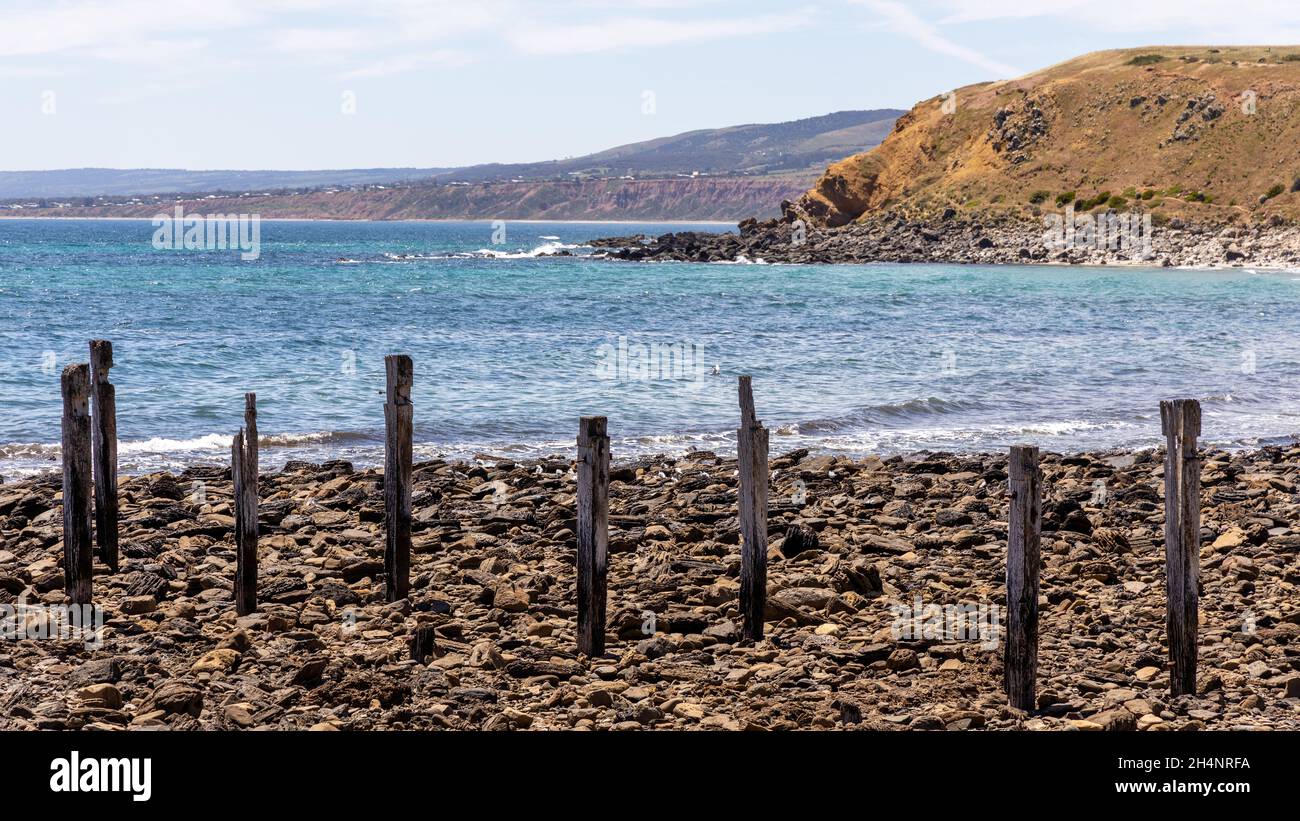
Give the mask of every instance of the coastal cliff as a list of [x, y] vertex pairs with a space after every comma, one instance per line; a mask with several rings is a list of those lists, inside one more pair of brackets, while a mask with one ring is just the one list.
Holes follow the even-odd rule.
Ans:
[[1222, 223], [1238, 220], [1294, 219], [1300, 211], [1300, 47], [1148, 47], [1091, 53], [1012, 80], [972, 85], [922, 101], [896, 121], [893, 132], [877, 148], [836, 162], [792, 208], [819, 226], [836, 227], [889, 210], [914, 218], [934, 217], [951, 208], [974, 214], [1001, 213], [1032, 217], [1073, 204], [1076, 210], [1144, 210], [1201, 222]]

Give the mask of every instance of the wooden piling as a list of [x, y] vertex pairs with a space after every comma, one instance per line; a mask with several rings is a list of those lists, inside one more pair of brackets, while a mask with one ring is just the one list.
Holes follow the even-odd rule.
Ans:
[[236, 435], [232, 444], [232, 474], [234, 485], [232, 503], [235, 521], [236, 567], [234, 596], [237, 615], [247, 615], [257, 610], [258, 486], [258, 439], [256, 419], [256, 395], [248, 392], [245, 396], [245, 425]]
[[767, 533], [769, 476], [768, 463], [768, 432], [756, 417], [750, 376], [739, 377], [739, 398], [741, 413], [741, 425], [737, 432], [739, 489], [739, 520], [742, 539], [742, 558], [740, 572], [740, 608], [742, 619], [742, 637], [753, 642], [763, 639], [766, 589]]
[[101, 561], [116, 573], [119, 566], [118, 552], [119, 536], [118, 527], [117, 454], [115, 389], [109, 380], [109, 371], [113, 365], [112, 342], [107, 340], [93, 340], [89, 342], [92, 420], [92, 446], [95, 535]]
[[386, 427], [384, 488], [386, 531], [385, 563], [387, 600], [393, 602], [407, 597], [409, 589], [411, 536], [411, 497], [413, 408], [410, 397], [413, 375], [413, 360], [407, 355], [390, 355], [385, 357], [387, 388], [385, 410]]
[[1030, 712], [1036, 708], [1036, 676], [1038, 652], [1038, 605], [1040, 566], [1041, 476], [1038, 466], [1039, 451], [1037, 447], [1022, 445], [1010, 447], [1009, 484], [1008, 546], [1006, 565], [1007, 630], [1004, 665], [1004, 682], [1009, 705]]
[[1196, 686], [1199, 580], [1200, 521], [1199, 506], [1201, 461], [1197, 451], [1197, 439], [1201, 431], [1201, 410], [1198, 400], [1185, 399], [1161, 402], [1162, 431], [1167, 441], [1164, 475], [1165, 487], [1165, 540], [1167, 579], [1167, 631], [1171, 663], [1170, 684], [1172, 695], [1195, 694]]
[[63, 533], [65, 592], [72, 604], [91, 604], [93, 593], [93, 558], [91, 494], [92, 482], [92, 437], [89, 407], [90, 380], [88, 363], [67, 365], [61, 374], [61, 387], [63, 406], [62, 429], [63, 493]]
[[413, 628], [409, 642], [410, 657], [415, 661], [422, 664], [431, 656], [435, 654], [437, 648], [435, 626], [430, 624], [420, 624]]
[[592, 658], [604, 653], [607, 594], [608, 542], [608, 493], [610, 469], [610, 454], [606, 417], [581, 417], [577, 442], [576, 493], [577, 521], [577, 631], [579, 652]]

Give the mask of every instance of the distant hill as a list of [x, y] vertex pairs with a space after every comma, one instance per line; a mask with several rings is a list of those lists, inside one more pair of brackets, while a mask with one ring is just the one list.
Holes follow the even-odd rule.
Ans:
[[249, 171], [227, 170], [199, 171], [176, 169], [132, 169], [83, 168], [43, 171], [0, 171], [0, 199], [42, 198], [47, 199], [187, 193], [233, 193], [343, 186], [373, 185], [427, 179], [448, 169], [393, 168], [307, 171]]
[[781, 202], [799, 197], [817, 179], [815, 172], [789, 175], [675, 177], [648, 179], [593, 179], [562, 181], [549, 180], [463, 184], [427, 184], [354, 191], [318, 191], [156, 200], [147, 197], [145, 202], [40, 208], [0, 208], [0, 217], [85, 217], [150, 218], [179, 206], [189, 215], [255, 213], [264, 218], [393, 220], [398, 219], [473, 219], [738, 221], [750, 216], [773, 217], [779, 215]]
[[523, 164], [488, 164], [435, 173], [435, 180], [475, 182], [520, 179], [565, 179], [589, 177], [660, 176], [697, 173], [715, 175], [761, 175], [822, 168], [851, 152], [878, 144], [889, 133], [901, 110], [884, 109], [863, 111], [845, 111], [777, 124], [753, 124], [695, 131], [621, 146], [573, 159]]
[[[879, 143], [889, 132], [901, 110], [883, 109], [867, 111], [845, 111], [778, 124], [754, 124], [695, 131], [617, 147], [577, 158], [533, 163], [480, 165], [460, 168], [408, 168], [325, 171], [198, 171], [155, 169], [75, 169], [27, 172], [0, 172], [0, 200], [36, 202], [43, 207], [127, 204], [128, 199], [157, 196], [274, 193], [280, 195], [331, 188], [351, 190], [393, 186], [406, 187], [507, 182], [574, 181], [628, 177], [670, 178], [695, 175], [726, 176], [759, 176], [819, 173], [832, 161]], [[425, 196], [431, 203], [446, 198]], [[85, 202], [103, 197], [110, 202]], [[450, 213], [421, 216], [461, 216]]]
[[1033, 218], [1071, 205], [1077, 210], [1148, 210], [1156, 221], [1173, 216], [1204, 223], [1300, 217], [1300, 46], [1147, 47], [1091, 53], [1015, 79], [960, 87], [951, 98], [935, 97], [917, 104], [878, 147], [835, 163], [794, 208], [815, 222], [833, 227], [888, 211], [924, 219], [954, 209], [967, 213], [1001, 213]]

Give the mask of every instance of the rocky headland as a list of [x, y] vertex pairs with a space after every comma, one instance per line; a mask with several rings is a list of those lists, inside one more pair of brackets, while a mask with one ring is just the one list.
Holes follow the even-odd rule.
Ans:
[[987, 264], [1129, 264], [1201, 267], [1225, 266], [1288, 267], [1300, 263], [1300, 49], [1290, 46], [1156, 47], [1092, 52], [1016, 78], [970, 85], [921, 101], [897, 121], [881, 144], [832, 164], [807, 193], [782, 204], [780, 219], [742, 222], [739, 235], [672, 234], [656, 238], [628, 237], [602, 241], [610, 256], [625, 259], [793, 263], [925, 262]]
[[653, 237], [642, 235], [592, 240], [597, 256], [620, 260], [789, 264], [872, 263], [1127, 265], [1158, 267], [1233, 267], [1284, 268], [1300, 266], [1300, 227], [1289, 224], [1196, 224], [1178, 218], [1154, 225], [1143, 241], [1106, 243], [1058, 242], [1057, 231], [1051, 225], [1009, 215], [986, 215], [979, 219], [952, 211], [935, 218], [912, 218], [896, 213], [887, 213], [837, 228], [799, 226], [794, 219], [745, 220], [736, 233], [676, 232]]

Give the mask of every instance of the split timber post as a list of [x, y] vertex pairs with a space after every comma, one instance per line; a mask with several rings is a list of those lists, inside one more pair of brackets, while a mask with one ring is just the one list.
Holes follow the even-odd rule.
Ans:
[[1009, 491], [1008, 546], [1006, 569], [1007, 634], [1004, 664], [1005, 687], [1010, 706], [1027, 711], [1036, 708], [1036, 677], [1038, 650], [1041, 502], [1041, 475], [1038, 465], [1039, 452], [1037, 446], [1011, 446], [1008, 473]]
[[107, 340], [93, 340], [89, 342], [91, 393], [95, 535], [101, 561], [115, 572], [119, 569], [118, 547], [119, 543], [118, 520], [119, 501], [117, 493], [117, 450], [115, 388], [109, 380], [109, 371], [113, 365], [112, 342]]
[[386, 595], [389, 602], [406, 598], [409, 591], [411, 531], [413, 405], [410, 398], [413, 376], [412, 358], [406, 355], [388, 355], [385, 359], [387, 385], [385, 411], [386, 426], [384, 488], [386, 535], [385, 551]]
[[236, 569], [234, 597], [238, 616], [255, 612], [257, 608], [258, 489], [258, 436], [256, 418], [256, 395], [248, 392], [245, 396], [245, 424], [232, 441], [232, 474], [234, 486], [232, 504], [235, 513]]
[[742, 618], [742, 637], [753, 642], [763, 639], [766, 583], [769, 472], [768, 465], [768, 432], [756, 417], [750, 375], [739, 377], [739, 400], [741, 411], [741, 424], [738, 433], [739, 512], [741, 533], [743, 541], [740, 574], [740, 607]]
[[91, 458], [92, 438], [89, 408], [90, 379], [88, 363], [67, 365], [60, 376], [63, 405], [62, 428], [63, 494], [63, 533], [65, 592], [72, 604], [92, 604], [93, 576], [92, 512], [91, 505], [92, 462]]
[[577, 441], [576, 492], [577, 586], [577, 631], [579, 652], [591, 658], [604, 654], [607, 593], [608, 543], [608, 495], [610, 472], [610, 453], [606, 417], [581, 417]]
[[1167, 631], [1171, 663], [1170, 686], [1172, 695], [1195, 694], [1196, 686], [1199, 580], [1200, 520], [1199, 503], [1201, 462], [1197, 450], [1197, 438], [1201, 431], [1201, 409], [1198, 401], [1190, 399], [1161, 401], [1162, 431], [1167, 441], [1164, 475], [1165, 487], [1165, 543], [1167, 570]]

